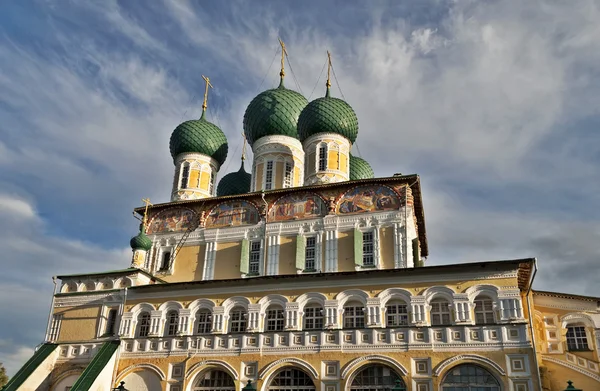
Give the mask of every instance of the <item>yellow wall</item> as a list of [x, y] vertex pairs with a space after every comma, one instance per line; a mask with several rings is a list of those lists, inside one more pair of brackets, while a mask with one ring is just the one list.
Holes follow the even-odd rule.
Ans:
[[260, 163], [256, 165], [256, 171], [255, 186], [255, 190], [262, 190], [263, 186], [262, 187], [263, 173], [263, 167], [264, 163]]
[[200, 173], [199, 170], [191, 170], [188, 183], [188, 187], [192, 187], [194, 188], [198, 187], [198, 178]]
[[61, 323], [59, 336], [57, 342], [77, 341], [84, 341], [96, 338], [97, 326], [100, 314], [101, 306], [91, 306], [85, 307], [62, 308], [55, 308], [54, 314], [62, 314], [63, 318]]
[[340, 153], [340, 170], [344, 171], [342, 172], [347, 172], [348, 166], [347, 155], [343, 153]]
[[294, 185], [295, 187], [303, 185], [304, 184], [300, 182], [301, 172], [299, 167], [295, 165], [294, 170]]
[[173, 274], [160, 277], [167, 282], [176, 282], [187, 281], [202, 280], [202, 276], [204, 265], [205, 249], [206, 245], [203, 245], [197, 246], [183, 246], [177, 255], [174, 265]]
[[338, 155], [339, 155], [338, 151], [334, 150], [329, 150], [328, 153], [328, 169], [332, 169], [336, 170], [339, 169], [338, 164]]
[[564, 391], [567, 387], [567, 380], [571, 380], [576, 388], [584, 391], [591, 390], [600, 390], [600, 382], [585, 375], [579, 372], [552, 362], [544, 361], [542, 364], [542, 382], [543, 386], [549, 387], [548, 391]]
[[274, 188], [279, 189], [283, 187], [284, 167], [284, 163], [282, 162], [276, 162], [275, 165], [275, 170], [274, 175], [275, 173], [274, 182]]
[[355, 271], [354, 252], [354, 234], [352, 230], [347, 232], [338, 232], [338, 272], [347, 271]]
[[233, 243], [218, 243], [215, 262], [214, 275], [214, 279], [226, 279], [241, 278], [240, 268], [241, 248], [241, 242], [235, 242]]
[[395, 267], [394, 260], [394, 231], [393, 227], [387, 227], [380, 229], [380, 245], [381, 267], [387, 269], [392, 269]]
[[295, 263], [296, 253], [296, 237], [281, 237], [280, 240], [279, 268], [279, 274], [283, 275], [288, 274], [296, 274], [296, 267]]
[[204, 171], [201, 173], [200, 188], [204, 190], [208, 190], [209, 186], [210, 177], [210, 173], [205, 171]]

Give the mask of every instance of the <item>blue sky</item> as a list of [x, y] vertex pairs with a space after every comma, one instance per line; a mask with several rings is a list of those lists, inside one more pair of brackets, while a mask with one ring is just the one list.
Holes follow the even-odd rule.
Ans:
[[0, 2], [0, 245], [3, 250], [0, 295], [3, 326], [0, 332], [0, 358], [12, 374], [43, 338], [52, 289], [51, 275], [128, 267], [130, 261], [129, 238], [136, 233], [137, 222], [130, 213], [147, 196], [154, 202], [168, 201], [173, 168], [168, 151], [169, 134], [181, 121], [201, 115], [202, 73], [210, 77], [215, 88], [211, 91], [208, 116], [229, 136], [230, 153], [220, 175], [239, 168], [243, 112], [254, 95], [278, 83], [277, 37], [285, 40], [294, 72], [288, 71], [286, 84], [312, 99], [324, 94], [323, 64], [330, 49], [339, 85], [334, 82], [333, 95], [342, 96], [355, 108], [360, 122], [359, 153], [373, 165], [377, 176], [414, 173], [421, 174], [430, 251], [429, 264], [538, 256], [540, 269], [535, 288], [600, 296], [597, 280], [600, 270], [599, 134], [600, 118], [600, 5], [594, 1], [416, 1], [200, 2], [174, 1], [9, 1]]

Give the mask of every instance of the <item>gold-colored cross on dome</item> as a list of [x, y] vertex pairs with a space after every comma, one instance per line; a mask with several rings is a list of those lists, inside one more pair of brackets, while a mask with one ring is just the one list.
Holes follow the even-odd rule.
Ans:
[[203, 80], [204, 79], [206, 83], [204, 97], [202, 108], [204, 113], [207, 107], [208, 93], [209, 87], [214, 88], [210, 82], [210, 79], [207, 77], [203, 75], [202, 76]]
[[281, 46], [282, 50], [281, 55], [281, 67], [280, 76], [283, 78], [285, 76], [284, 67], [284, 63], [285, 57], [287, 54], [287, 53], [284, 42], [279, 38], [279, 42]]
[[327, 50], [328, 60], [327, 79], [326, 83], [326, 87], [329, 88], [331, 87], [330, 76], [330, 72], [332, 67], [331, 56], [330, 52], [328, 51]]
[[242, 156], [242, 160], [243, 162], [246, 158], [246, 144], [247, 142], [246, 137], [244, 132], [242, 132], [243, 139]]
[[142, 223], [143, 223], [144, 230], [145, 230], [147, 222], [148, 208], [150, 206], [152, 206], [152, 204], [149, 199], [150, 198], [143, 198], [142, 201], [143, 202], [145, 203], [145, 210]]

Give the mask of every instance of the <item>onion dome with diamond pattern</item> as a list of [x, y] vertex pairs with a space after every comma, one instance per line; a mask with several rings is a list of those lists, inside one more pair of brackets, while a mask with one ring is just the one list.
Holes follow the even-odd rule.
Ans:
[[226, 175], [220, 180], [217, 189], [217, 196], [222, 196], [244, 194], [250, 192], [251, 180], [251, 174], [246, 172], [244, 168], [244, 163], [242, 159], [242, 164], [240, 168], [237, 172], [233, 172]]
[[350, 166], [349, 179], [354, 180], [374, 178], [374, 172], [369, 163], [365, 160], [359, 157], [350, 154]]
[[142, 228], [143, 225], [140, 225], [140, 232], [130, 240], [130, 245], [133, 251], [134, 250], [143, 250], [147, 251], [151, 249], [152, 245], [152, 241], [151, 240], [144, 232]]
[[186, 121], [179, 125], [173, 132], [170, 139], [170, 152], [174, 161], [179, 154], [184, 153], [198, 153], [213, 157], [221, 166], [226, 159], [228, 151], [228, 144], [227, 139], [221, 129], [212, 123], [207, 121], [204, 112], [199, 120], [192, 120]]
[[256, 96], [250, 103], [245, 112], [243, 122], [243, 127], [246, 139], [250, 145], [262, 137], [273, 135], [283, 135], [298, 138], [297, 126], [299, 115], [308, 103], [307, 99], [298, 92], [285, 88], [282, 80], [277, 88], [265, 91]]
[[298, 133], [301, 141], [305, 140], [311, 136], [320, 133], [335, 133], [347, 138], [352, 144], [356, 140], [358, 133], [358, 119], [352, 107], [342, 99], [330, 97], [329, 87], [325, 96], [312, 101], [306, 106], [300, 115], [298, 122]]

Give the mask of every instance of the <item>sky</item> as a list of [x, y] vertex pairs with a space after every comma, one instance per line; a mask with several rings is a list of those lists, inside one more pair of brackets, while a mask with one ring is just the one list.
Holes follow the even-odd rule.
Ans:
[[371, 163], [377, 177], [415, 173], [421, 176], [429, 249], [428, 265], [532, 257], [539, 259], [534, 289], [600, 296], [600, 180], [600, 2], [588, 0], [573, 2], [541, 0], [302, 1], [125, 1], [7, 0], [0, 2], [0, 244], [0, 310], [3, 315], [0, 331], [0, 360], [13, 375], [44, 338], [53, 287], [52, 275], [128, 268], [132, 255], [127, 243], [139, 224], [131, 214], [145, 196], [155, 203], [169, 201], [173, 171], [167, 140], [178, 123], [200, 117], [205, 74], [212, 80], [207, 117], [221, 128], [229, 139], [229, 155], [219, 175], [239, 169], [243, 112], [255, 94], [278, 85], [278, 36], [285, 40], [291, 67], [286, 72], [286, 85], [302, 93], [310, 100], [324, 95], [326, 51], [331, 51], [335, 75], [331, 95], [344, 98], [357, 112], [360, 130], [353, 152]]

